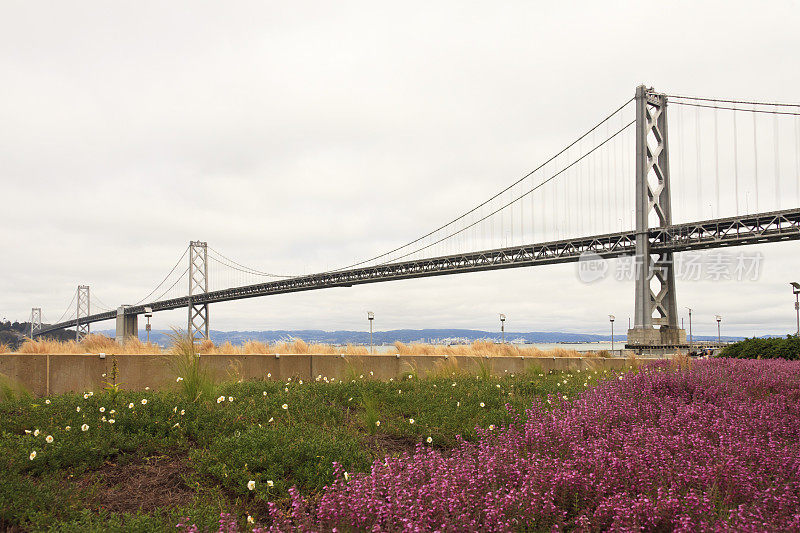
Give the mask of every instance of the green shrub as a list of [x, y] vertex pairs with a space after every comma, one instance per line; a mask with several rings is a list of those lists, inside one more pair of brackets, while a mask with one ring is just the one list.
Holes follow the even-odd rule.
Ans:
[[787, 335], [787, 338], [750, 338], [727, 346], [721, 351], [720, 356], [723, 357], [745, 359], [769, 359], [780, 358], [790, 360], [796, 360], [800, 359], [800, 338], [795, 335]]

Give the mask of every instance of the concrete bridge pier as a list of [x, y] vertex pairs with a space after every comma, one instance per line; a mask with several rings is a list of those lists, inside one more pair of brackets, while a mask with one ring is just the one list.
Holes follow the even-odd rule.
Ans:
[[117, 309], [116, 326], [116, 333], [115, 338], [116, 342], [121, 344], [131, 338], [138, 338], [138, 316], [134, 314], [126, 315], [125, 310], [128, 306], [121, 306]]

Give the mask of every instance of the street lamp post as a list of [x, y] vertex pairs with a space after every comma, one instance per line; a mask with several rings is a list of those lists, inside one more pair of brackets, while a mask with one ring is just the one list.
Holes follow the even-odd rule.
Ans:
[[795, 308], [797, 316], [797, 329], [796, 336], [800, 336], [800, 283], [796, 282], [791, 282], [790, 284], [793, 288], [793, 293], [796, 297]]
[[690, 338], [689, 342], [690, 348], [693, 343], [692, 326], [692, 309], [688, 307], [685, 307], [688, 309], [689, 313], [689, 327], [690, 333], [689, 331]]
[[505, 315], [501, 313], [500, 315], [501, 327], [502, 343], [505, 344], [504, 325], [505, 319], [506, 321], [506, 317]]
[[715, 317], [718, 324], [718, 344], [721, 344], [721, 334], [720, 325], [722, 318], [722, 316], [718, 314]]
[[370, 328], [370, 353], [374, 355], [373, 340], [373, 326], [374, 314], [371, 310], [367, 312]]
[[146, 329], [147, 342], [149, 345], [150, 341], [150, 333], [151, 329], [150, 318], [152, 317], [153, 311], [152, 313], [152, 308], [148, 307], [145, 307], [144, 310], [145, 311], [144, 316], [147, 318]]
[[612, 354], [613, 356], [614, 348], [614, 326], [615, 316], [613, 315], [608, 315], [611, 325], [611, 348]]

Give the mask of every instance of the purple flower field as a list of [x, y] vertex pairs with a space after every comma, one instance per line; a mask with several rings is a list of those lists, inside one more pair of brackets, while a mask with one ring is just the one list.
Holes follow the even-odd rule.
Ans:
[[716, 360], [696, 362], [691, 369], [676, 370], [667, 363], [654, 364], [586, 391], [574, 402], [562, 402], [555, 398], [531, 406], [523, 423], [520, 415], [512, 426], [484, 432], [478, 443], [461, 442], [456, 449], [444, 452], [420, 445], [415, 453], [374, 463], [370, 474], [339, 474], [338, 481], [311, 502], [294, 492], [291, 510], [271, 505], [272, 530], [473, 531], [533, 531], [556, 530], [595, 531], [800, 531], [800, 363], [782, 361]]

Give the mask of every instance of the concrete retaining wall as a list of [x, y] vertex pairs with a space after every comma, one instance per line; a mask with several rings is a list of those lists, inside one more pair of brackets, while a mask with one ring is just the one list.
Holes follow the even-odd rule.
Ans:
[[[581, 370], [622, 369], [629, 364], [625, 359], [586, 358], [479, 357], [461, 356], [406, 356], [388, 355], [348, 356], [307, 354], [303, 355], [204, 355], [200, 357], [201, 364], [210, 370], [218, 380], [285, 379], [289, 377], [310, 380], [320, 375], [339, 380], [361, 375], [374, 379], [387, 380], [403, 373], [414, 372], [421, 376], [436, 372], [465, 371], [476, 375], [486, 368], [494, 375], [518, 372], [532, 366], [542, 370]], [[164, 355], [108, 355], [103, 358], [95, 354], [76, 355], [24, 354], [1, 354], [0, 359], [0, 373], [23, 385], [36, 396], [42, 396], [101, 389], [109, 378], [114, 362], [117, 366], [117, 381], [123, 389], [136, 390], [165, 388], [174, 385], [177, 375], [171, 362], [174, 356]]]

